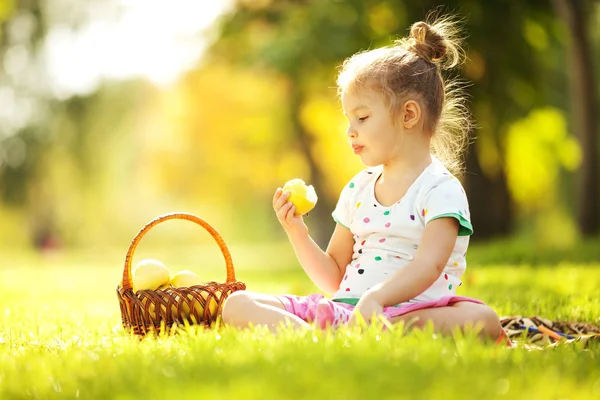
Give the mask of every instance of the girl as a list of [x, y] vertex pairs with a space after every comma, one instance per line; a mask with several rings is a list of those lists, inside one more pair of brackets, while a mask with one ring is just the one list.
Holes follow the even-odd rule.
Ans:
[[367, 321], [382, 316], [392, 323], [404, 321], [420, 327], [431, 321], [438, 332], [451, 333], [456, 327], [478, 326], [483, 337], [497, 339], [504, 335], [497, 313], [478, 300], [456, 295], [456, 288], [462, 284], [461, 277], [466, 267], [465, 257], [472, 229], [466, 195], [460, 183], [447, 169], [460, 170], [459, 160], [470, 129], [470, 120], [459, 91], [441, 76], [440, 69], [458, 66], [462, 55], [454, 23], [447, 18], [429, 23], [419, 22], [412, 24], [409, 37], [396, 41], [394, 45], [356, 54], [343, 63], [337, 82], [343, 109], [349, 123], [346, 133], [352, 150], [367, 167], [352, 178], [342, 191], [332, 215], [337, 224], [325, 252], [311, 238], [301, 216], [294, 216], [295, 208], [288, 200], [289, 193], [277, 188], [273, 200], [274, 210], [292, 245], [300, 263], [313, 282], [324, 292], [333, 294], [331, 300], [320, 294], [305, 296], [284, 295], [276, 296], [243, 291], [234, 292], [226, 301], [222, 314], [223, 322], [235, 326], [266, 325], [273, 331], [283, 321], [298, 327], [309, 327], [311, 322], [321, 327], [355, 323], [358, 314]]

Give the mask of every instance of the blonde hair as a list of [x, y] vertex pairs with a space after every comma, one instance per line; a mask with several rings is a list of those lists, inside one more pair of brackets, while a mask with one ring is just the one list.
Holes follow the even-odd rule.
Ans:
[[438, 17], [431, 14], [426, 21], [415, 22], [411, 27], [409, 36], [395, 41], [392, 45], [357, 53], [343, 62], [336, 82], [340, 96], [343, 91], [380, 90], [394, 117], [407, 96], [416, 96], [424, 109], [425, 119], [424, 124], [425, 130], [431, 134], [431, 152], [443, 162], [448, 169], [457, 174], [463, 173], [463, 154], [468, 144], [469, 135], [473, 125], [472, 118], [466, 105], [463, 82], [456, 79], [443, 78], [441, 70], [449, 70], [463, 63], [465, 57], [461, 45], [457, 18], [450, 16]]

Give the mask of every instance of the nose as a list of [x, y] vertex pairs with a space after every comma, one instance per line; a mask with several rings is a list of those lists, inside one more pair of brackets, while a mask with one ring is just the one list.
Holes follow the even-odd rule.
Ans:
[[356, 131], [352, 126], [353, 125], [349, 124], [347, 129], [346, 134], [349, 138], [354, 138], [357, 136], [357, 132]]

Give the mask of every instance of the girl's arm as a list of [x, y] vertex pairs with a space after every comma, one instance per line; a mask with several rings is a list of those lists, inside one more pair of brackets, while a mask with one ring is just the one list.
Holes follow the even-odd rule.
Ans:
[[338, 290], [345, 271], [346, 266], [350, 263], [352, 257], [354, 241], [352, 231], [336, 223], [336, 227], [325, 252], [318, 246], [308, 234], [295, 236], [288, 235], [297, 257], [301, 265], [309, 277], [319, 289], [327, 293], [332, 293]]
[[416, 297], [432, 285], [439, 277], [447, 263], [457, 240], [459, 224], [455, 218], [444, 217], [431, 221], [426, 225], [422, 239], [414, 259], [407, 265], [385, 281], [373, 287], [363, 295], [385, 307], [405, 302]]
[[284, 193], [279, 187], [275, 193], [273, 200], [273, 206], [279, 221], [283, 227], [294, 249], [296, 255], [301, 265], [309, 277], [318, 288], [327, 293], [332, 293], [338, 290], [347, 265], [351, 260], [353, 252], [354, 238], [350, 230], [338, 224], [331, 238], [326, 253], [319, 247], [308, 234], [308, 230], [301, 216], [294, 216], [295, 208], [289, 200], [289, 192]]

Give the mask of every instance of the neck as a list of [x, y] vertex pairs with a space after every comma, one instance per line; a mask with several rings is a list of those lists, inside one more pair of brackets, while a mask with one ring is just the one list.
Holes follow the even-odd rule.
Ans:
[[432, 161], [430, 150], [430, 140], [417, 140], [410, 145], [405, 142], [400, 146], [401, 150], [396, 153], [388, 162], [383, 164], [383, 171], [382, 178], [387, 178], [388, 181], [404, 180], [407, 179], [411, 180], [417, 177]]

